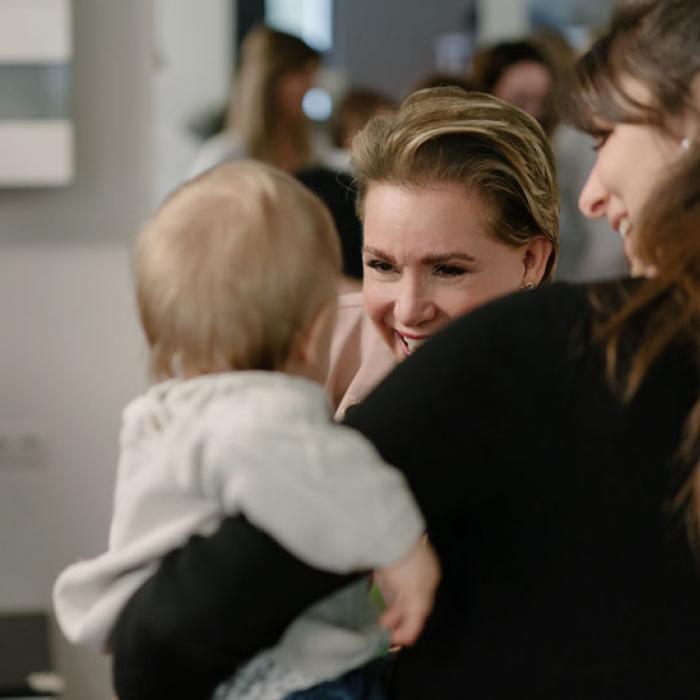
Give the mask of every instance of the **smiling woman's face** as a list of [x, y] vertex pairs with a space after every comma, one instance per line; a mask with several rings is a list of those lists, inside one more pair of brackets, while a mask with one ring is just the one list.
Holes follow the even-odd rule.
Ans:
[[376, 182], [369, 186], [364, 203], [363, 290], [365, 309], [398, 360], [410, 354], [424, 341], [454, 318], [498, 296], [517, 290], [528, 280], [527, 245], [518, 247], [501, 242], [487, 229], [488, 213], [484, 204], [458, 184], [443, 184], [432, 187], [409, 187]]
[[[579, 199], [579, 208], [584, 215], [590, 218], [606, 217], [612, 229], [620, 233], [625, 240], [625, 248], [635, 274], [644, 272], [634, 256], [634, 230], [651, 195], [655, 188], [684, 153], [682, 143], [685, 129], [692, 135], [695, 130], [679, 121], [676, 134], [668, 133], [653, 125], [641, 123], [611, 123], [601, 119], [599, 123], [600, 135], [598, 139], [596, 162], [584, 186]], [[647, 89], [637, 81], [627, 80], [622, 83], [630, 95], [643, 103], [649, 99]]]

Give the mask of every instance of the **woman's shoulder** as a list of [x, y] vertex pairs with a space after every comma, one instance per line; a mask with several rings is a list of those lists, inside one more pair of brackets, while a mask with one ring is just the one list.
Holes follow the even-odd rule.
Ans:
[[363, 296], [361, 291], [357, 291], [355, 292], [349, 292], [338, 296], [338, 303], [339, 313], [346, 313], [349, 315], [354, 314], [355, 316], [360, 315], [364, 315]]
[[338, 349], [350, 343], [358, 344], [362, 337], [371, 332], [372, 328], [371, 321], [365, 312], [363, 302], [362, 292], [351, 292], [338, 295], [337, 313], [333, 339], [333, 348]]
[[590, 318], [595, 308], [615, 309], [619, 307], [639, 285], [639, 281], [629, 278], [622, 278], [603, 282], [589, 283], [558, 282], [531, 291], [514, 293], [491, 302], [466, 315], [455, 324], [471, 327], [477, 325], [483, 330], [493, 329], [494, 334], [506, 337], [515, 333], [522, 334], [555, 335], [559, 332], [569, 335], [574, 322], [581, 323]]
[[561, 281], [546, 285], [533, 290], [514, 294], [497, 301], [502, 301], [504, 311], [511, 307], [515, 310], [527, 312], [534, 314], [543, 313], [564, 313], [590, 306], [590, 295], [594, 289], [612, 289], [625, 281], [620, 280], [601, 283], [578, 283]]
[[349, 343], [359, 349], [362, 334], [367, 331], [370, 322], [364, 310], [361, 292], [353, 292], [339, 295], [336, 320], [333, 335], [331, 350], [331, 358], [338, 356]]
[[554, 376], [558, 373], [568, 374], [582, 362], [586, 362], [598, 348], [592, 332], [596, 299], [601, 298], [611, 308], [625, 297], [630, 287], [627, 280], [591, 284], [556, 283], [532, 291], [515, 293], [488, 303], [457, 319], [416, 354], [424, 359], [426, 372], [435, 372], [434, 367], [440, 367], [442, 371], [466, 377], [471, 384], [482, 382], [486, 384], [501, 379], [526, 374], [525, 367], [541, 372], [545, 366]]
[[329, 371], [326, 384], [333, 403], [342, 413], [347, 406], [363, 399], [366, 394], [393, 366], [395, 362], [389, 350], [365, 311], [361, 292], [342, 294], [338, 300], [338, 314], [331, 346]]

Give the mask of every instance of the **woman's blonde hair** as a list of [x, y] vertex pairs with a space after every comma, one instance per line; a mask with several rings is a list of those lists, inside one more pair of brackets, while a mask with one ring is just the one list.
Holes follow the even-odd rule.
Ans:
[[[289, 73], [303, 70], [320, 59], [319, 53], [297, 37], [261, 25], [251, 30], [243, 40], [239, 67], [234, 81], [227, 119], [229, 125], [242, 139], [247, 148], [250, 157], [276, 164], [275, 141], [277, 137], [276, 128], [279, 122], [278, 88], [281, 79]], [[304, 118], [293, 124], [284, 124], [291, 135], [302, 160], [308, 159], [311, 150], [309, 121]]]
[[[595, 332], [606, 348], [609, 379], [627, 401], [635, 395], [658, 357], [675, 341], [688, 342], [696, 358], [700, 358], [700, 147], [696, 141], [651, 194], [633, 233], [636, 258], [646, 268], [654, 271], [654, 276], [640, 283], [621, 305], [592, 297], [597, 312]], [[594, 135], [617, 123], [648, 124], [679, 138], [679, 154], [681, 150], [680, 136], [674, 132], [682, 115], [694, 115], [700, 124], [697, 100], [692, 88], [700, 72], [700, 3], [696, 0], [628, 0], [617, 7], [609, 31], [596, 42], [577, 65], [578, 87], [572, 115], [575, 124]], [[693, 468], [690, 477], [677, 496], [676, 505], [685, 505], [691, 538], [700, 546], [700, 397], [688, 415], [680, 456]], [[627, 92], [625, 78], [637, 79], [648, 88], [649, 100], [643, 103]], [[642, 320], [643, 334], [630, 356], [627, 338], [638, 330]]]
[[137, 299], [142, 325], [151, 350], [152, 371], [156, 378], [227, 370], [276, 370], [284, 366], [296, 335], [306, 329], [317, 312], [335, 298], [340, 265], [339, 241], [332, 220], [322, 203], [293, 178], [272, 167], [251, 161], [224, 164], [184, 184], [167, 199], [138, 237], [135, 256]]
[[358, 213], [362, 216], [365, 195], [371, 184], [384, 182], [408, 187], [459, 184], [486, 204], [490, 229], [494, 237], [512, 246], [521, 246], [540, 234], [553, 245], [542, 282], [549, 282], [554, 272], [559, 246], [559, 194], [553, 153], [545, 133], [535, 120], [520, 110], [492, 96], [451, 87], [439, 87], [418, 91], [407, 98], [396, 113], [378, 115], [355, 137], [352, 147], [352, 166], [358, 190]]

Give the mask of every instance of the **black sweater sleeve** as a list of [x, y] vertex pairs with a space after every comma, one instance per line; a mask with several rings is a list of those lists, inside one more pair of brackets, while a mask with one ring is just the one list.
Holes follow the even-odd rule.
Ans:
[[252, 526], [242, 517], [227, 518], [218, 531], [209, 537], [193, 537], [183, 548], [173, 551], [165, 558], [156, 574], [136, 592], [121, 615], [110, 640], [113, 657], [113, 681], [119, 700], [193, 700], [209, 698], [214, 688], [254, 654], [275, 644], [290, 622], [315, 601], [349, 582], [353, 578], [325, 573], [309, 567], [293, 557], [266, 535]]

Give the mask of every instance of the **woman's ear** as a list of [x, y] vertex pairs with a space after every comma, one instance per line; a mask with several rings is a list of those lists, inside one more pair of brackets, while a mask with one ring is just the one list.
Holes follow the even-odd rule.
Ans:
[[700, 134], [700, 126], [698, 116], [700, 112], [700, 75], [696, 74], [691, 82], [690, 89], [690, 97], [692, 104], [690, 108], [686, 110], [685, 120], [686, 132], [684, 135], [690, 138], [691, 142], [697, 141]]
[[698, 116], [700, 112], [700, 75], [696, 75], [692, 80], [690, 85], [689, 92], [690, 104], [684, 109], [679, 117], [671, 121], [671, 130], [674, 132], [683, 151], [688, 151], [693, 144], [695, 144], [700, 136], [700, 124]]
[[542, 235], [537, 235], [522, 247], [523, 259], [523, 278], [521, 284], [521, 288], [530, 288], [537, 287], [541, 282], [544, 277], [547, 268], [547, 264], [553, 251], [552, 243]]

